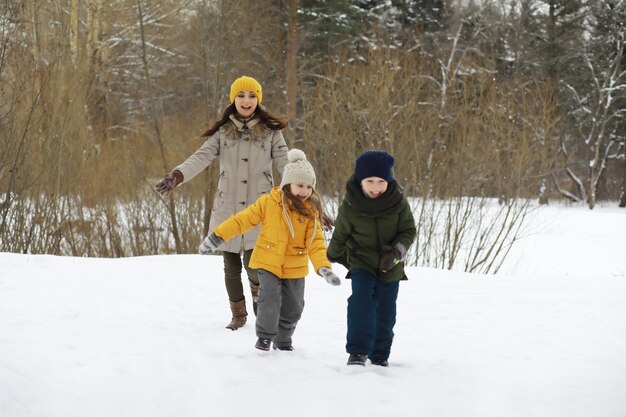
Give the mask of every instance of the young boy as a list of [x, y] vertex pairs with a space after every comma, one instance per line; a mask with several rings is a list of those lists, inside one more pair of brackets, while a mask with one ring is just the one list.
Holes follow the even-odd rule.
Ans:
[[348, 268], [352, 286], [352, 293], [348, 300], [348, 325], [346, 350], [349, 355], [348, 365], [365, 365], [368, 357], [373, 365], [387, 366], [394, 334], [393, 329], [396, 319], [396, 303], [400, 280], [407, 279], [404, 273], [404, 261], [409, 247], [416, 237], [416, 229], [411, 209], [392, 173], [395, 158], [385, 151], [373, 150], [362, 153], [356, 160], [355, 172], [347, 181], [345, 198], [339, 208], [333, 235], [327, 250], [328, 258], [333, 262], [339, 262]]
[[260, 287], [256, 325], [257, 342], [255, 348], [268, 352], [273, 341], [274, 350], [293, 351], [292, 338], [297, 324], [301, 317], [304, 307], [305, 278], [308, 274], [309, 259], [317, 272], [331, 285], [340, 285], [341, 281], [332, 271], [326, 255], [326, 247], [322, 231], [322, 207], [319, 194], [315, 191], [316, 177], [313, 168], [301, 150], [293, 149], [288, 152], [288, 162], [285, 166], [280, 187], [274, 187], [270, 192], [258, 198], [255, 203], [234, 215], [213, 229], [200, 246], [199, 253], [209, 254], [226, 241], [260, 224], [261, 229], [250, 260], [250, 267], [257, 269]]

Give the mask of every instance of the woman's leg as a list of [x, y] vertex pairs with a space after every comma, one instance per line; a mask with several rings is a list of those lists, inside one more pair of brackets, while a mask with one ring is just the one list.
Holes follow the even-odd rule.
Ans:
[[260, 288], [259, 283], [258, 274], [256, 270], [249, 267], [249, 264], [253, 249], [244, 251], [243, 256], [243, 264], [246, 270], [250, 287], [253, 304], [253, 311], [256, 317], [258, 309], [258, 299]]
[[244, 297], [241, 275], [242, 271], [242, 261], [239, 253], [227, 252], [223, 252], [225, 285], [230, 302], [236, 302], [241, 301]]
[[225, 280], [226, 289], [228, 294], [232, 317], [230, 323], [225, 327], [234, 331], [245, 325], [247, 318], [246, 304], [241, 280], [242, 262], [239, 253], [223, 252]]

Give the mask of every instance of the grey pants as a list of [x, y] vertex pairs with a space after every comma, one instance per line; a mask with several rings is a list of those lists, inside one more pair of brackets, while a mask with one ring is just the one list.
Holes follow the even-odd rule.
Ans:
[[293, 333], [304, 309], [305, 278], [289, 279], [281, 279], [266, 270], [257, 269], [260, 285], [260, 293], [257, 318], [256, 319], [256, 331], [257, 337], [271, 339], [279, 347], [291, 346]]
[[245, 267], [249, 281], [258, 286], [258, 279], [256, 270], [249, 268], [249, 264], [252, 253], [252, 249], [243, 252], [243, 262], [242, 264], [241, 253], [223, 252], [225, 279], [225, 284], [229, 300], [233, 302], [237, 302], [244, 299], [244, 293], [242, 281], [242, 267]]

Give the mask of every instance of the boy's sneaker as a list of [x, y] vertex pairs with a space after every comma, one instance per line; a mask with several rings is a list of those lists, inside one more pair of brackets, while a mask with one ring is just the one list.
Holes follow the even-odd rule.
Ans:
[[278, 345], [275, 343], [273, 343], [273, 348], [274, 350], [287, 351], [294, 351], [294, 349], [292, 345]]
[[366, 366], [367, 356], [362, 354], [350, 354], [349, 358], [347, 362], [347, 365], [357, 365]]
[[258, 338], [258, 339], [255, 345], [255, 348], [260, 349], [258, 350], [269, 351], [270, 350], [271, 340], [267, 338]]
[[375, 365], [383, 367], [388, 367], [388, 361], [387, 359], [379, 358], [370, 358], [370, 361], [372, 365]]

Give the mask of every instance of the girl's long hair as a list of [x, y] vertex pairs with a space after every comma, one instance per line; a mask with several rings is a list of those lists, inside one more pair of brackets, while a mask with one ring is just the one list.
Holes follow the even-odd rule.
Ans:
[[316, 218], [315, 214], [317, 211], [317, 220], [323, 224], [323, 209], [320, 196], [315, 189], [308, 200], [310, 200], [313, 206], [313, 211], [311, 211], [310, 207], [301, 201], [291, 193], [290, 184], [287, 184], [282, 187], [282, 191], [289, 205], [289, 208], [295, 211], [305, 217], [313, 219]]
[[[287, 120], [282, 117], [275, 116], [268, 112], [264, 106], [258, 104], [252, 117], [258, 117], [260, 121], [273, 130], [281, 130], [287, 126], [288, 124]], [[231, 114], [236, 114], [236, 107], [234, 102], [227, 106], [223, 113], [221, 118], [217, 121], [207, 130], [201, 134], [201, 137], [207, 137], [211, 136], [218, 131], [221, 126], [228, 122]]]

